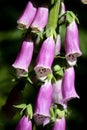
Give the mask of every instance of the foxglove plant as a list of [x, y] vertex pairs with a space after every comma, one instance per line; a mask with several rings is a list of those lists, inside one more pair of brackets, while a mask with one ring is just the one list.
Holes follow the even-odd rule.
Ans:
[[63, 99], [64, 103], [66, 103], [72, 99], [75, 98], [79, 98], [78, 94], [76, 93], [75, 86], [75, 72], [73, 67], [70, 67], [66, 69], [63, 77], [62, 86]]
[[47, 23], [48, 19], [48, 10], [49, 12], [48, 8], [44, 7], [38, 7], [35, 17], [31, 25], [31, 27], [34, 31], [35, 30], [39, 31], [37, 30], [42, 31], [43, 30]]
[[51, 81], [47, 81], [49, 80], [45, 81], [45, 83], [41, 86], [39, 91], [38, 94], [36, 101], [35, 109], [34, 116], [35, 121], [37, 125], [39, 125], [43, 124], [44, 126], [44, 122], [45, 123], [50, 120], [47, 118], [50, 118], [50, 108], [52, 100], [52, 86]]
[[38, 56], [36, 60], [36, 66], [34, 67], [35, 73], [36, 71], [37, 78], [41, 79], [45, 78], [48, 74], [52, 73], [51, 67], [54, 60], [55, 52], [55, 42], [52, 36], [51, 36], [47, 38], [43, 43], [40, 49]]
[[54, 122], [53, 129], [51, 130], [65, 130], [66, 128], [66, 123], [65, 118], [59, 118], [61, 119], [56, 119], [55, 124]]
[[15, 130], [32, 130], [32, 123], [30, 119], [28, 119], [28, 117], [24, 115], [19, 121], [17, 125]]
[[27, 40], [23, 41], [21, 48], [14, 63], [11, 65], [18, 70], [17, 73], [18, 71], [18, 75], [19, 77], [22, 73], [27, 72], [28, 72], [28, 68], [31, 62], [33, 53], [34, 45], [32, 41], [28, 41]]
[[77, 58], [78, 57], [82, 55], [82, 51], [81, 53], [80, 48], [79, 37], [77, 25], [75, 21], [74, 20], [67, 26], [66, 30], [65, 41], [65, 46], [66, 58], [69, 65], [72, 66], [76, 64]]
[[36, 14], [37, 8], [35, 7], [34, 6], [32, 2], [30, 1], [29, 1], [26, 6], [26, 7], [23, 12], [21, 16], [19, 17], [17, 21], [18, 27], [20, 29], [28, 29], [32, 22]]
[[[29, 86], [34, 86], [36, 96], [35, 105], [34, 107], [34, 102], [31, 100], [33, 103], [29, 103], [29, 105], [24, 104], [20, 104], [16, 106], [16, 108], [20, 108], [22, 109], [21, 113], [24, 114], [24, 112], [26, 112], [24, 116], [20, 119], [16, 128], [16, 130], [32, 130], [32, 123], [34, 124], [33, 130], [39, 128], [39, 125], [42, 125], [43, 127], [49, 123], [49, 124], [53, 123], [53, 125], [52, 130], [65, 130], [66, 128], [66, 122], [65, 118], [66, 114], [68, 101], [69, 101], [74, 98], [79, 98], [79, 97], [75, 89], [75, 74], [74, 65], [76, 64], [77, 58], [78, 57], [82, 55], [82, 52], [80, 51], [79, 38], [78, 30], [76, 22], [75, 23], [76, 18], [72, 12], [68, 11], [66, 11], [65, 6], [65, 4], [61, 1], [63, 0], [50, 0], [48, 5], [47, 1], [46, 7], [40, 6], [39, 7], [37, 2], [37, 9], [31, 1], [29, 1], [25, 9], [22, 14], [17, 21], [18, 25], [18, 28], [22, 29], [26, 29], [25, 36], [29, 36], [28, 33], [29, 33], [33, 40], [29, 39], [25, 39], [23, 42], [16, 59], [14, 63], [12, 65], [17, 71], [17, 78], [22, 78], [17, 80], [29, 81]], [[65, 46], [63, 46], [65, 50], [65, 57], [63, 56], [62, 58], [62, 47], [61, 30], [60, 26], [65, 23], [69, 23], [66, 28], [65, 41]], [[28, 73], [28, 70], [31, 63], [31, 71], [32, 72]], [[38, 88], [40, 84], [39, 85], [39, 81], [42, 84], [40, 88]], [[41, 1], [41, 5], [43, 5], [43, 1]], [[31, 119], [34, 119], [33, 122], [31, 122]], [[30, 62], [33, 60], [35, 62]], [[24, 74], [27, 73], [27, 76]], [[35, 41], [35, 45], [34, 47], [34, 43]], [[33, 96], [33, 92], [31, 92], [32, 94]], [[33, 115], [33, 111], [34, 109], [34, 113]]]

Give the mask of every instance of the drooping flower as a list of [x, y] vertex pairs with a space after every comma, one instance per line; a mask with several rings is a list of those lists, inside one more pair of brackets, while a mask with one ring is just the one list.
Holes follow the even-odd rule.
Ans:
[[36, 6], [35, 8], [32, 3], [29, 1], [26, 6], [26, 7], [23, 12], [21, 16], [19, 17], [17, 21], [18, 25], [18, 28], [21, 29], [26, 29], [24, 28], [28, 29], [32, 22], [36, 14], [37, 8], [36, 10]]
[[34, 46], [33, 42], [29, 41], [23, 41], [21, 48], [14, 63], [11, 65], [15, 68], [18, 69], [19, 74], [20, 73], [24, 72], [28, 72], [28, 68], [31, 62], [33, 53]]
[[66, 128], [66, 123], [65, 118], [59, 118], [61, 119], [56, 119], [56, 121], [55, 122], [52, 130], [65, 130]]
[[38, 29], [36, 30], [42, 31], [46, 25], [48, 20], [48, 8], [44, 7], [38, 7], [36, 15], [31, 25], [31, 27], [34, 29]]
[[63, 77], [62, 85], [63, 99], [64, 103], [65, 103], [74, 98], [79, 98], [78, 94], [76, 93], [75, 86], [75, 72], [73, 67], [70, 67], [66, 69]]
[[53, 85], [52, 101], [53, 105], [54, 103], [59, 104], [63, 106], [65, 109], [67, 106], [67, 104], [63, 103], [63, 99], [62, 86], [62, 79], [57, 80]]
[[43, 43], [40, 49], [36, 62], [36, 66], [34, 67], [35, 73], [36, 71], [37, 78], [39, 78], [40, 79], [45, 77], [52, 72], [51, 67], [54, 59], [55, 51], [55, 43], [53, 37], [51, 36], [52, 37], [48, 37]]
[[31, 120], [29, 120], [27, 116], [24, 115], [19, 121], [17, 125], [15, 130], [32, 130], [32, 124]]
[[40, 88], [39, 93], [38, 91], [38, 96], [37, 96], [35, 109], [34, 118], [37, 125], [39, 125], [44, 124], [42, 125], [47, 124], [48, 121], [49, 123], [50, 112], [50, 108], [52, 100], [52, 86], [51, 81], [46, 81]]
[[61, 46], [61, 37], [59, 33], [57, 36], [55, 48], [55, 55], [56, 55], [60, 54]]
[[78, 57], [82, 55], [82, 52], [80, 50], [80, 44], [79, 39], [78, 28], [76, 22], [74, 20], [67, 26], [66, 31], [65, 42], [65, 46], [66, 58], [69, 65], [72, 66], [76, 64], [77, 58]]

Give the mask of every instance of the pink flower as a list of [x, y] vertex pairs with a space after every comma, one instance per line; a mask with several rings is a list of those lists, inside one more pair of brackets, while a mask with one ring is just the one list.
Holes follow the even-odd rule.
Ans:
[[44, 7], [38, 7], [36, 15], [31, 26], [33, 29], [38, 29], [36, 30], [42, 31], [46, 25], [48, 20], [48, 8]]
[[62, 119], [57, 119], [55, 122], [52, 130], [65, 130], [66, 128], [66, 123], [65, 118], [60, 118]]
[[18, 123], [16, 129], [14, 130], [32, 130], [32, 124], [31, 120], [27, 119], [29, 118], [25, 116], [23, 116]]
[[76, 24], [74, 20], [72, 21], [74, 22], [72, 22], [68, 25], [66, 29], [65, 44], [66, 58], [69, 65], [72, 66], [76, 64], [77, 58], [78, 57], [82, 55], [82, 51], [81, 53], [79, 46], [80, 42], [79, 44], [79, 38], [78, 29]]
[[64, 75], [62, 83], [62, 88], [63, 96], [64, 100], [63, 98], [64, 103], [65, 103], [70, 100], [74, 98], [79, 98], [78, 94], [76, 92], [75, 87], [74, 83], [75, 85], [75, 72], [73, 67], [70, 67], [66, 69]]
[[61, 105], [65, 108], [67, 107], [65, 103], [63, 103], [63, 99], [62, 88], [62, 79], [60, 79], [56, 81], [53, 85], [53, 90], [52, 99], [52, 103], [60, 104]]
[[55, 51], [55, 43], [53, 37], [48, 37], [43, 43], [40, 49], [40, 51], [37, 58], [36, 65], [34, 68], [35, 71], [38, 78], [40, 78], [40, 79], [45, 77], [52, 72], [51, 69], [52, 64], [54, 59]]
[[18, 25], [18, 28], [22, 29], [27, 28], [28, 29], [32, 22], [36, 14], [37, 9], [33, 6], [33, 4], [29, 1], [27, 4], [25, 9], [22, 14], [17, 21]]
[[36, 103], [34, 117], [36, 124], [38, 125], [45, 124], [43, 123], [47, 124], [48, 121], [49, 123], [50, 112], [50, 108], [52, 100], [52, 86], [51, 81], [46, 81], [40, 88], [36, 101]]
[[23, 72], [24, 71], [28, 72], [28, 68], [31, 62], [33, 53], [34, 46], [33, 42], [25, 41], [23, 41], [22, 46], [19, 52], [15, 61], [12, 65], [13, 67], [18, 69], [20, 69], [18, 70]]

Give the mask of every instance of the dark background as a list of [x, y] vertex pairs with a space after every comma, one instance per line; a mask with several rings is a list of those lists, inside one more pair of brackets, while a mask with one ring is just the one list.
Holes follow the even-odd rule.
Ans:
[[[28, 1], [29, 0], [17, 0], [13, 1], [5, 0], [0, 0], [0, 111], [1, 109], [0, 116], [0, 130], [3, 130], [14, 129], [16, 122], [15, 116], [13, 120], [12, 119], [11, 115], [10, 117], [11, 112], [7, 113], [4, 112], [8, 111], [6, 109], [3, 113], [2, 110], [2, 108], [5, 104], [8, 96], [12, 89], [14, 88], [15, 84], [16, 83], [12, 82], [12, 74], [11, 74], [13, 70], [12, 68], [12, 64], [14, 61], [15, 57], [17, 53], [22, 40], [22, 31], [21, 31], [16, 28], [17, 24], [17, 22], [16, 24], [17, 19], [25, 7]], [[80, 42], [80, 47], [83, 54], [82, 56], [78, 58], [77, 66], [75, 67], [76, 77], [75, 82], [76, 90], [78, 94], [80, 97], [80, 99], [75, 99], [69, 102], [69, 106], [70, 114], [69, 118], [67, 120], [67, 130], [80, 130], [87, 129], [86, 123], [87, 109], [87, 64], [87, 5], [82, 4], [80, 1], [81, 0], [65, 0], [65, 5], [67, 10], [73, 11], [77, 16], [79, 20], [80, 24], [78, 26], [79, 30]], [[6, 116], [5, 118], [5, 114], [7, 114]], [[20, 100], [20, 99], [21, 98], [17, 99]]]

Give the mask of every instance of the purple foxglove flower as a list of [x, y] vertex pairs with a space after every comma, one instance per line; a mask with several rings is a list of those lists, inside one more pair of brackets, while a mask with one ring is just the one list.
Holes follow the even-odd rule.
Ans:
[[61, 105], [65, 108], [68, 106], [64, 103], [63, 104], [63, 100], [62, 87], [62, 79], [60, 79], [56, 81], [53, 85], [53, 90], [52, 99], [52, 103], [60, 104]]
[[36, 14], [37, 9], [33, 6], [33, 4], [29, 1], [27, 4], [26, 8], [25, 9], [22, 14], [17, 21], [18, 25], [18, 28], [22, 29], [27, 28], [28, 29], [34, 18]]
[[78, 29], [76, 24], [74, 20], [73, 22], [72, 22], [68, 25], [66, 29], [65, 44], [66, 58], [69, 65], [72, 66], [76, 64], [77, 58], [78, 57], [82, 55], [82, 52], [80, 51], [79, 44], [80, 44], [79, 41]]
[[34, 67], [35, 73], [36, 71], [37, 78], [39, 78], [40, 79], [45, 77], [52, 72], [51, 67], [54, 59], [55, 51], [55, 43], [53, 37], [48, 37], [43, 43], [42, 45], [39, 53], [36, 61], [36, 66]]
[[34, 45], [33, 42], [25, 41], [23, 41], [22, 46], [15, 61], [12, 66], [15, 68], [16, 68], [21, 72], [26, 71], [24, 72], [28, 72], [28, 68], [32, 59]]
[[42, 31], [46, 25], [48, 21], [48, 8], [44, 7], [39, 7], [37, 10], [37, 12], [33, 22], [31, 26], [34, 30], [34, 28], [40, 31]]
[[51, 81], [46, 81], [40, 88], [36, 101], [36, 103], [34, 117], [36, 124], [39, 125], [43, 124], [44, 125], [48, 123], [49, 122], [50, 112], [50, 108], [52, 100], [52, 86]]
[[78, 94], [76, 92], [75, 87], [74, 83], [75, 85], [75, 72], [73, 67], [70, 67], [66, 69], [64, 75], [62, 83], [62, 88], [63, 96], [64, 100], [63, 98], [64, 103], [65, 103], [74, 98], [79, 98]]
[[65, 118], [59, 118], [61, 119], [56, 119], [56, 121], [55, 122], [52, 130], [65, 130], [66, 128], [66, 123]]
[[57, 36], [57, 38], [55, 48], [55, 55], [56, 55], [60, 54], [61, 46], [61, 38], [59, 33]]
[[16, 129], [14, 130], [32, 130], [32, 124], [31, 120], [27, 119], [29, 118], [24, 115], [20, 120], [17, 125]]

